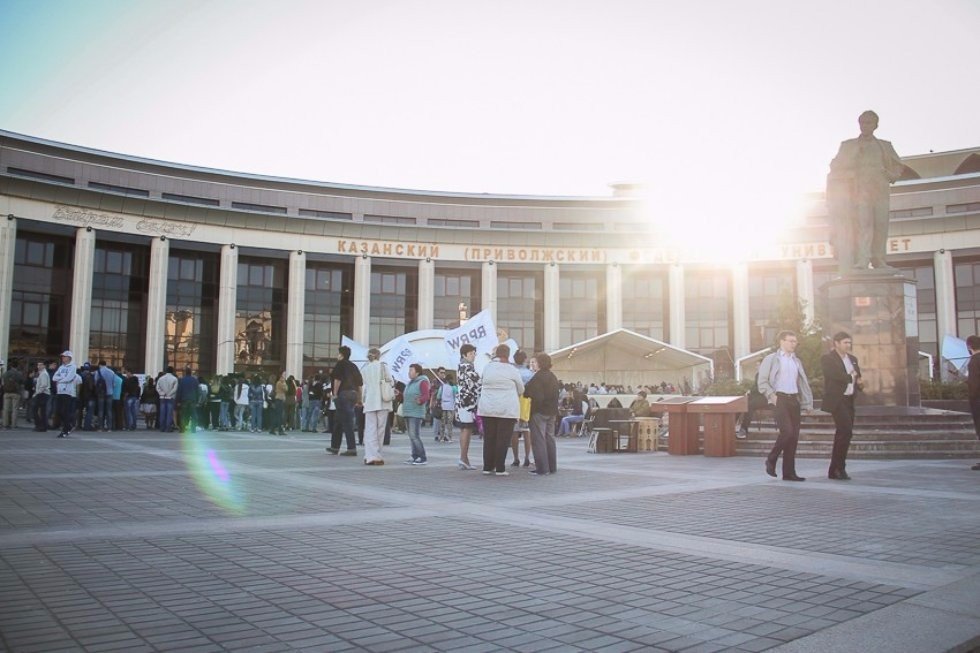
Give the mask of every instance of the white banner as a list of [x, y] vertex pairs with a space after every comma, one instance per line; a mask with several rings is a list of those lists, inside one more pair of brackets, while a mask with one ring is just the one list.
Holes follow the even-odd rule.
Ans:
[[475, 346], [477, 350], [477, 357], [474, 364], [477, 371], [481, 371], [485, 365], [490, 359], [499, 341], [490, 311], [483, 310], [470, 318], [466, 323], [455, 329], [447, 331], [445, 337], [446, 346], [451, 355], [451, 360], [458, 361], [460, 348], [465, 344], [470, 344]]
[[342, 340], [341, 345], [349, 347], [351, 350], [350, 360], [360, 369], [364, 367], [367, 364], [368, 360], [367, 354], [368, 348], [346, 336], [342, 336]]
[[401, 336], [388, 345], [388, 349], [382, 358], [383, 361], [387, 366], [392, 376], [396, 380], [406, 384], [410, 381], [408, 372], [409, 366], [413, 363], [420, 362], [421, 358], [405, 336]]

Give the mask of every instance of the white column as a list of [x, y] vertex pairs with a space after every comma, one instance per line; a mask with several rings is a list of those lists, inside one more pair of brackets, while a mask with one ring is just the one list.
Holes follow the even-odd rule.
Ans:
[[235, 347], [238, 273], [238, 251], [235, 245], [224, 245], [221, 250], [219, 278], [219, 298], [218, 305], [217, 338], [216, 373], [222, 375], [232, 373], [234, 369], [236, 351]]
[[294, 250], [290, 252], [287, 297], [286, 345], [285, 362], [285, 369], [287, 376], [291, 375], [298, 379], [302, 379], [303, 360], [306, 277], [306, 256], [301, 250]]
[[[938, 343], [941, 348], [945, 335], [956, 336], [958, 331], [955, 301], [955, 283], [952, 253], [948, 250], [943, 249], [934, 253], [934, 267], [936, 302]], [[962, 334], [964, 338], [971, 334]]]
[[148, 290], [145, 353], [143, 371], [149, 375], [155, 375], [163, 369], [167, 319], [166, 310], [170, 241], [164, 237], [155, 237], [151, 240]]
[[606, 266], [606, 331], [609, 332], [622, 328], [623, 322], [622, 274], [622, 268], [617, 262]]
[[734, 358], [736, 359], [751, 353], [749, 295], [748, 265], [744, 262], [734, 264], [732, 269], [733, 289], [733, 316]]
[[434, 288], [435, 264], [430, 257], [419, 261], [418, 278], [417, 330], [432, 329], [434, 325]]
[[497, 266], [492, 262], [483, 262], [481, 270], [481, 310], [488, 310], [495, 325], [497, 324]]
[[[0, 219], [0, 315], [9, 316], [11, 311], [17, 223], [16, 218], [9, 217]], [[9, 357], [9, 346], [10, 320], [6, 318], [0, 318], [0, 359], [7, 361]]]
[[560, 268], [555, 262], [545, 265], [544, 272], [543, 305], [544, 313], [544, 351], [553, 352], [561, 348], [560, 337]]
[[677, 348], [684, 349], [686, 340], [685, 335], [686, 324], [685, 315], [685, 291], [684, 268], [681, 264], [674, 264], [669, 267], [668, 279], [669, 325], [669, 343]]
[[812, 260], [805, 259], [797, 261], [796, 265], [797, 287], [797, 298], [802, 302], [803, 312], [805, 320], [805, 326], [813, 325], [815, 317], [815, 292], [813, 276], [813, 265]]
[[80, 365], [88, 361], [91, 325], [92, 288], [93, 284], [96, 232], [89, 227], [77, 229], [73, 267], [73, 290], [71, 307], [70, 348], [74, 355], [73, 362]]
[[366, 346], [381, 346], [385, 343], [369, 343], [370, 309], [371, 267], [371, 258], [365, 255], [355, 257], [354, 276], [353, 330], [352, 339]]

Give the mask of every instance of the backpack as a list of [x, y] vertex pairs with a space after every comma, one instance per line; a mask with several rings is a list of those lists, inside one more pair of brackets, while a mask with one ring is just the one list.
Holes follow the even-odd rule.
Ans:
[[20, 391], [20, 383], [18, 382], [17, 375], [11, 370], [6, 373], [3, 377], [3, 388], [5, 393], [16, 393]]
[[82, 387], [85, 394], [86, 398], [90, 398], [94, 396], [96, 390], [94, 376], [91, 372], [82, 373]]
[[94, 372], [97, 378], [95, 382], [95, 388], [97, 396], [102, 397], [108, 396], [109, 392], [105, 378], [101, 371]]

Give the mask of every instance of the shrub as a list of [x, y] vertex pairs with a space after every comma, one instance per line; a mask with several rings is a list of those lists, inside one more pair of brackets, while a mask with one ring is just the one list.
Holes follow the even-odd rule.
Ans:
[[715, 381], [703, 388], [700, 394], [707, 396], [738, 396], [743, 395], [748, 392], [752, 385], [752, 380], [745, 380], [738, 382], [734, 380], [727, 379]]
[[920, 380], [920, 386], [921, 398], [925, 400], [961, 400], [968, 399], [967, 383], [961, 381], [947, 382], [928, 380]]

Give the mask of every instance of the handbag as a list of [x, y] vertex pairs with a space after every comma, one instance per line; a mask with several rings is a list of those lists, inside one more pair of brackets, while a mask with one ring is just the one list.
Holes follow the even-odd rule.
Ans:
[[385, 380], [387, 375], [385, 366], [382, 362], [382, 373], [380, 379], [380, 394], [382, 402], [391, 402], [394, 398], [394, 389], [392, 385]]

